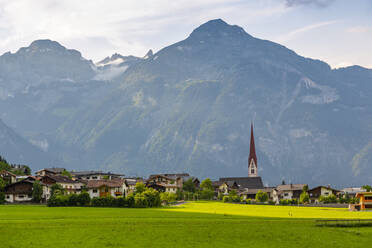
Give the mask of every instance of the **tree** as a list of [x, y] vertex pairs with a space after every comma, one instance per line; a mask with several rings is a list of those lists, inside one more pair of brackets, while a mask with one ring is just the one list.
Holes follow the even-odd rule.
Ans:
[[214, 191], [211, 189], [207, 188], [203, 188], [203, 189], [200, 193], [200, 198], [204, 200], [212, 200], [214, 195]]
[[258, 202], [262, 202], [260, 203], [266, 202], [268, 201], [268, 197], [269, 198], [267, 193], [265, 192], [261, 192], [263, 191], [259, 190], [256, 195], [255, 200]]
[[36, 180], [35, 182], [34, 180], [32, 191], [32, 201], [36, 203], [40, 203], [42, 199], [43, 189], [41, 183], [40, 185], [40, 181]]
[[201, 188], [204, 189], [208, 189], [213, 190], [212, 183], [211, 179], [210, 178], [206, 178], [205, 181], [204, 179], [200, 185]]
[[0, 192], [3, 191], [6, 185], [6, 183], [4, 179], [2, 178], [0, 178]]
[[368, 185], [361, 186], [363, 187], [361, 188], [366, 190], [366, 192], [371, 192], [372, 191], [372, 187], [369, 185]]
[[136, 194], [140, 194], [146, 190], [146, 186], [141, 182], [137, 182], [135, 186], [135, 192]]
[[91, 199], [90, 198], [89, 192], [88, 194], [86, 191], [84, 191], [78, 195], [78, 202], [80, 206], [84, 206], [89, 205]]
[[70, 178], [71, 180], [72, 176], [71, 173], [69, 171], [65, 170], [63, 170], [61, 174], [62, 175]]
[[306, 183], [303, 187], [303, 192], [307, 192], [309, 189], [308, 185]]
[[183, 183], [183, 190], [187, 192], [192, 192], [193, 194], [196, 190], [196, 187], [191, 177], [190, 179], [189, 179]]
[[310, 200], [309, 195], [307, 192], [308, 191], [303, 191], [300, 196], [300, 203], [309, 203]]
[[57, 184], [53, 184], [51, 187], [51, 197], [58, 194], [64, 194], [64, 190], [62, 186], [63, 185]]

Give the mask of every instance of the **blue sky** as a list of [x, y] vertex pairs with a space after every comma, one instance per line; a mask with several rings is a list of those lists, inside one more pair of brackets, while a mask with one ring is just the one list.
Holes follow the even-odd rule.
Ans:
[[213, 0], [196, 1], [192, 0], [129, 0], [94, 0], [88, 1], [56, 0], [0, 0], [0, 54], [9, 51], [14, 52], [20, 47], [29, 45], [33, 40], [48, 38], [58, 41], [67, 47], [76, 49], [82, 52], [84, 57], [96, 61], [116, 52], [126, 55], [131, 55], [143, 56], [150, 48], [156, 51], [164, 47], [187, 37], [190, 32], [201, 24], [211, 19], [221, 18], [229, 23], [241, 26], [250, 34], [258, 38], [270, 40], [281, 44], [304, 56], [324, 60], [333, 67], [340, 67], [356, 64], [372, 68], [372, 1], [368, 0]]

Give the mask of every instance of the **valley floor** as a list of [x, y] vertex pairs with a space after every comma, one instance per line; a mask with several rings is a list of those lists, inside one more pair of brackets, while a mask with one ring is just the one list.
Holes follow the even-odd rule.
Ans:
[[132, 247], [277, 247], [353, 247], [371, 244], [372, 227], [356, 227], [352, 228], [330, 227], [319, 227], [314, 225], [314, 218], [367, 218], [372, 219], [372, 212], [350, 212], [345, 209], [269, 206], [244, 205], [210, 202], [193, 202], [174, 207], [153, 209], [101, 208], [82, 208], [78, 207], [60, 208], [50, 208], [43, 206], [20, 206], [14, 205], [0, 206], [0, 248], [17, 247]]

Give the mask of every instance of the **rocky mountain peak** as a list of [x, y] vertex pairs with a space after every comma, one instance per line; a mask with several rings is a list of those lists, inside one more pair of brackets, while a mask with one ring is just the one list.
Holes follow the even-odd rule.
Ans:
[[193, 38], [202, 38], [200, 37], [206, 38], [227, 37], [243, 37], [245, 36], [252, 37], [244, 31], [244, 29], [239, 26], [235, 25], [230, 25], [221, 19], [215, 19], [207, 22], [203, 24], [197, 28], [191, 33], [190, 37]]

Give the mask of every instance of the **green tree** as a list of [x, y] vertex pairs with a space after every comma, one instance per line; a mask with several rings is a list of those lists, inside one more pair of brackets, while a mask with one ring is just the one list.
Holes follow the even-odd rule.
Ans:
[[90, 204], [90, 199], [91, 201], [89, 193], [85, 191], [84, 191], [78, 195], [78, 202], [80, 206], [86, 206]]
[[141, 182], [137, 182], [135, 186], [135, 192], [136, 194], [140, 194], [144, 192], [146, 189], [146, 188], [145, 184]]
[[362, 188], [363, 189], [367, 190], [365, 191], [367, 192], [371, 192], [372, 191], [372, 187], [369, 185], [363, 185]]
[[213, 189], [212, 184], [212, 182], [210, 178], [205, 178], [207, 179], [204, 179], [200, 185], [201, 188], [204, 189], [208, 189], [212, 190]]
[[63, 170], [61, 174], [62, 175], [70, 178], [71, 180], [72, 176], [71, 173], [69, 171], [65, 170]]
[[193, 194], [196, 190], [196, 187], [192, 179], [191, 178], [187, 180], [183, 183], [183, 190], [187, 192], [192, 192]]
[[300, 203], [305, 204], [305, 203], [309, 203], [310, 200], [309, 195], [307, 192], [308, 191], [303, 191], [300, 196]]
[[3, 191], [6, 185], [5, 179], [4, 181], [3, 178], [0, 178], [0, 192]]
[[303, 187], [303, 192], [307, 192], [309, 189], [308, 185], [306, 183]]
[[53, 184], [51, 187], [51, 197], [55, 195], [62, 194], [64, 194], [64, 190], [62, 186], [63, 185], [57, 184]]
[[261, 192], [263, 191], [259, 190], [256, 195], [255, 200], [258, 202], [262, 202], [260, 203], [266, 202], [268, 201], [268, 197], [269, 198], [267, 193], [265, 192]]
[[32, 191], [32, 201], [36, 203], [40, 203], [42, 199], [43, 189], [41, 183], [40, 185], [40, 181], [36, 180], [35, 182], [34, 180]]
[[200, 198], [204, 200], [212, 200], [214, 195], [214, 191], [211, 189], [207, 188], [203, 188], [203, 189], [200, 193]]

